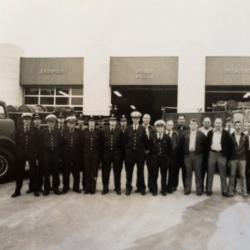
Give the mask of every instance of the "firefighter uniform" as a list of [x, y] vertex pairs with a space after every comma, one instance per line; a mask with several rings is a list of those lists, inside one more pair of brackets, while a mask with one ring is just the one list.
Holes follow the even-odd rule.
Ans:
[[[149, 143], [150, 145], [149, 147], [151, 152], [152, 176], [152, 194], [156, 196], [158, 191], [158, 187], [157, 183], [159, 170], [160, 170], [161, 176], [161, 192], [164, 197], [167, 193], [167, 172], [170, 166], [170, 162], [172, 149], [171, 140], [169, 136], [164, 132], [160, 133], [161, 132], [155, 132], [152, 136]], [[155, 122], [155, 126], [165, 126], [165, 122], [163, 120], [159, 120]]]
[[[137, 183], [139, 191], [142, 195], [145, 195], [145, 191], [144, 170], [144, 150], [147, 142], [147, 138], [146, 134], [145, 129], [144, 127], [138, 124], [133, 124], [129, 126], [128, 127], [125, 134], [126, 166], [126, 195], [130, 195], [132, 190], [132, 181], [134, 166], [136, 163], [137, 167]], [[135, 119], [140, 119], [141, 115], [139, 112], [135, 111], [131, 113], [131, 115], [132, 119], [137, 118]]]
[[[16, 189], [12, 196], [12, 197], [16, 197], [20, 195], [24, 177], [26, 161], [27, 163], [28, 161], [30, 170], [29, 172], [30, 184], [30, 188], [34, 193], [35, 196], [39, 196], [38, 187], [38, 169], [36, 164], [37, 152], [37, 134], [35, 128], [30, 125], [25, 125], [17, 130], [16, 137], [16, 141], [17, 149], [16, 151], [17, 161], [16, 184]], [[27, 119], [32, 120], [32, 113], [22, 113], [22, 120]]]
[[[116, 193], [120, 195], [121, 193], [121, 181], [122, 159], [122, 142], [123, 136], [120, 128], [116, 127], [112, 127], [110, 126], [104, 130], [103, 141], [104, 154], [103, 163], [102, 173], [103, 187], [103, 194], [106, 194], [109, 190], [109, 183], [111, 168], [113, 168], [114, 175], [115, 189]], [[116, 120], [115, 116], [111, 116], [109, 120]]]
[[[83, 152], [84, 171], [85, 175], [85, 194], [89, 193], [94, 194], [96, 191], [96, 182], [98, 173], [98, 169], [100, 160], [100, 156], [102, 148], [102, 135], [100, 130], [95, 127], [96, 128], [87, 128], [82, 131], [81, 132], [80, 138], [81, 148]], [[93, 117], [89, 119], [93, 120]]]
[[[41, 145], [43, 157], [44, 182], [44, 195], [48, 195], [50, 191], [51, 187], [50, 180], [50, 175], [52, 174], [53, 179], [52, 188], [55, 194], [60, 194], [59, 187], [60, 183], [59, 174], [59, 167], [60, 155], [63, 139], [62, 135], [58, 128], [54, 127], [53, 128], [47, 127], [49, 128], [46, 128], [42, 131], [40, 141], [41, 139]], [[52, 120], [56, 121], [57, 119], [55, 115], [51, 114], [46, 117], [46, 121], [48, 122]]]
[[[62, 149], [63, 171], [63, 193], [64, 193], [68, 192], [69, 188], [70, 180], [70, 174], [72, 171], [73, 179], [73, 191], [79, 193], [80, 193], [79, 187], [80, 177], [80, 164], [79, 160], [80, 156], [80, 131], [78, 130], [74, 127], [65, 127], [63, 131], [63, 145]], [[66, 118], [66, 123], [69, 122], [76, 122], [76, 119], [77, 120], [75, 116], [70, 116]]]

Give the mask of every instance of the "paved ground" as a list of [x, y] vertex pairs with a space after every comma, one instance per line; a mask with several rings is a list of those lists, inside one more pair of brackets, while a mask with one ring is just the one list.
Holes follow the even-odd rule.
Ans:
[[[149, 193], [145, 196], [134, 194], [129, 197], [124, 195], [118, 196], [113, 193], [104, 196], [100, 195], [101, 187], [99, 182], [98, 187], [99, 192], [95, 196], [70, 193], [60, 196], [51, 195], [47, 197], [36, 198], [29, 194], [25, 194], [18, 198], [12, 200], [10, 196], [14, 189], [14, 183], [0, 184], [0, 250], [7, 250], [11, 249], [20, 250], [81, 250], [85, 249], [98, 250], [117, 250], [124, 249], [137, 250], [172, 249], [177, 250], [181, 249], [200, 250], [206, 249], [221, 250], [239, 249], [241, 250], [250, 249], [250, 197], [245, 199], [239, 196], [232, 198], [221, 198], [219, 191], [219, 180], [217, 176], [215, 183], [215, 195], [209, 198], [205, 196], [198, 197], [194, 194], [188, 196], [184, 196], [181, 189], [173, 195], [152, 197]], [[27, 190], [27, 182], [22, 190]]]

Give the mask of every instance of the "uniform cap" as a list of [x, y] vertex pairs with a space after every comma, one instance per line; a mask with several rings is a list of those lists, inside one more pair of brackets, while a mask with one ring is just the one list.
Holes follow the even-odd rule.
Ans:
[[164, 120], [157, 120], [156, 122], [155, 120], [154, 126], [158, 127], [163, 126], [163, 128], [166, 124]]
[[45, 121], [52, 120], [57, 120], [57, 118], [54, 114], [50, 114], [46, 116]]
[[122, 115], [121, 119], [119, 120], [122, 121], [127, 121], [127, 119], [125, 115]]
[[65, 118], [66, 122], [72, 121], [73, 122], [77, 121], [77, 120], [76, 116], [72, 115], [70, 117], [69, 115], [66, 119]]
[[134, 117], [136, 117], [140, 118], [142, 115], [139, 111], [138, 111], [133, 111], [131, 114], [132, 119]]
[[22, 114], [21, 117], [23, 119], [27, 118], [32, 119], [32, 115], [33, 114], [26, 112]]

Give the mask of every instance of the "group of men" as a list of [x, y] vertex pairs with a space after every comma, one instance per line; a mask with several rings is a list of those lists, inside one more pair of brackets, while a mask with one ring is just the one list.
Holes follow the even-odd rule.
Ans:
[[[28, 192], [33, 192], [35, 196], [39, 196], [41, 192], [46, 196], [52, 191], [57, 195], [67, 193], [70, 189], [70, 174], [73, 174], [73, 185], [72, 190], [77, 193], [95, 194], [99, 168], [102, 172], [103, 196], [109, 192], [109, 185], [110, 175], [112, 168], [114, 175], [114, 186], [116, 194], [121, 195], [121, 174], [124, 165], [126, 174], [126, 195], [130, 195], [133, 189], [132, 183], [135, 165], [137, 171], [135, 192], [146, 195], [146, 187], [153, 196], [158, 195], [158, 177], [160, 172], [161, 179], [160, 192], [164, 196], [177, 190], [179, 179], [179, 171], [182, 170], [182, 178], [185, 196], [191, 194], [193, 171], [195, 175], [196, 194], [200, 196], [205, 192], [209, 197], [213, 192], [213, 181], [217, 165], [221, 182], [221, 192], [223, 196], [228, 197], [235, 195], [237, 183], [241, 188], [240, 192], [245, 198], [248, 194], [250, 184], [246, 176], [250, 163], [250, 150], [249, 145], [250, 125], [247, 125], [244, 132], [242, 121], [237, 121], [227, 120], [228, 127], [224, 128], [222, 118], [215, 118], [213, 128], [210, 117], [203, 118], [203, 126], [198, 129], [198, 121], [191, 118], [188, 127], [184, 115], [179, 115], [176, 127], [173, 120], [156, 120], [153, 127], [150, 123], [152, 119], [148, 113], [143, 115], [137, 111], [132, 111], [131, 116], [132, 123], [128, 126], [126, 117], [122, 116], [119, 123], [114, 115], [110, 116], [108, 126], [101, 128], [97, 128], [95, 119], [91, 115], [86, 125], [81, 116], [70, 115], [65, 118], [61, 114], [57, 117], [53, 114], [46, 115], [46, 126], [42, 127], [40, 114], [22, 113], [22, 124], [16, 134], [17, 153], [16, 188], [11, 197], [20, 196], [25, 172], [25, 164], [29, 163], [29, 174], [30, 180]], [[60, 190], [60, 174], [62, 170], [63, 186]], [[145, 182], [145, 166], [147, 167], [148, 177]], [[226, 177], [229, 169], [229, 183]]]

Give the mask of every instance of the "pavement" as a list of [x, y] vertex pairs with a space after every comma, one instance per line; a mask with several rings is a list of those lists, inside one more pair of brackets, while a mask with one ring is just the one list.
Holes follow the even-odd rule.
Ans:
[[[26, 180], [22, 190], [22, 196], [14, 199], [10, 197], [16, 187], [14, 182], [0, 185], [0, 250], [83, 250], [87, 249], [92, 250], [152, 250], [156, 249], [179, 250], [185, 249], [196, 250], [204, 250], [208, 249], [215, 250], [231, 249], [250, 250], [250, 198], [244, 198], [238, 195], [232, 198], [225, 198], [220, 195], [220, 184], [219, 177], [215, 176], [214, 195], [210, 197], [204, 195], [200, 197], [196, 196], [194, 191], [190, 196], [183, 196], [183, 190], [180, 186], [178, 191], [165, 197], [160, 195], [154, 197], [148, 193], [144, 196], [134, 193], [130, 196], [125, 196], [124, 191], [121, 196], [116, 195], [113, 191], [106, 195], [101, 195], [101, 178], [98, 179], [98, 191], [96, 195], [86, 195], [70, 192], [64, 195], [57, 196], [53, 194], [46, 197], [42, 196], [38, 198], [24, 192], [28, 189]], [[123, 187], [125, 182], [125, 177], [123, 172]]]

